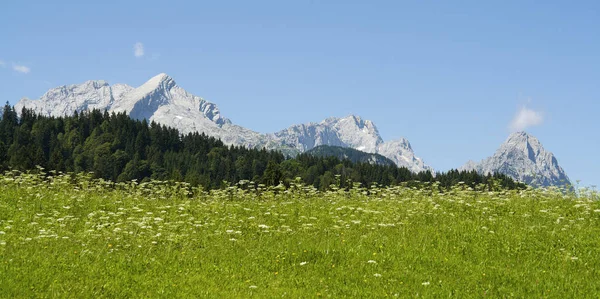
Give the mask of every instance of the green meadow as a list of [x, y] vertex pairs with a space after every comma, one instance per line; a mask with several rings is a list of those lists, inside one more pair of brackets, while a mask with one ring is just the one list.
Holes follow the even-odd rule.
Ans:
[[600, 205], [597, 192], [584, 190], [578, 196], [553, 190], [536, 190], [484, 192], [461, 185], [442, 193], [434, 186], [418, 190], [401, 186], [382, 188], [320, 191], [297, 183], [286, 189], [282, 187], [248, 189], [246, 181], [222, 190], [208, 191], [173, 182], [115, 183], [92, 179], [85, 175], [46, 175], [7, 173], [0, 177], [0, 296], [10, 298], [51, 297], [84, 298], [116, 297], [120, 298], [185, 297], [243, 298], [370, 297], [492, 297], [553, 298], [596, 297], [600, 292]]

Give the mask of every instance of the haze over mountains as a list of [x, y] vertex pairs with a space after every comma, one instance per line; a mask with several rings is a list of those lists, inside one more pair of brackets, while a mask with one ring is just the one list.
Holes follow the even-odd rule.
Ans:
[[[381, 137], [374, 123], [354, 115], [338, 118], [332, 117], [317, 123], [310, 123], [295, 125], [275, 133], [262, 134], [234, 124], [223, 116], [215, 104], [187, 92], [166, 74], [159, 74], [137, 88], [124, 84], [110, 85], [103, 80], [89, 81], [79, 84], [58, 87], [50, 90], [37, 100], [23, 99], [14, 106], [17, 111], [27, 107], [42, 115], [61, 116], [92, 109], [106, 110], [110, 112], [124, 112], [134, 119], [145, 119], [176, 128], [182, 133], [201, 132], [220, 139], [227, 144], [259, 148], [276, 149], [290, 155], [302, 153], [321, 145], [346, 147], [369, 153], [377, 153], [389, 159], [399, 166], [405, 167], [414, 172], [433, 171], [422, 159], [416, 156], [408, 140], [403, 138], [385, 142]], [[552, 154], [544, 150], [538, 140], [524, 132], [511, 136], [494, 155], [478, 164], [471, 162], [461, 168], [465, 170], [476, 170], [481, 173], [498, 172], [504, 173], [524, 182], [542, 186], [557, 185], [564, 185], [568, 178]]]

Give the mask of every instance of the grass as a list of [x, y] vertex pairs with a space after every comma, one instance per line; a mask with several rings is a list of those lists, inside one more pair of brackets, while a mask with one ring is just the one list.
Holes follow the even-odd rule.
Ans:
[[0, 177], [0, 296], [13, 298], [28, 297], [291, 297], [537, 297], [554, 298], [593, 297], [600, 293], [600, 207], [597, 194], [590, 192], [578, 197], [549, 191], [480, 192], [460, 186], [446, 193], [399, 187], [380, 189], [368, 195], [362, 190], [320, 192], [298, 185], [286, 191], [277, 189], [246, 191], [237, 187], [206, 193], [183, 185], [159, 182], [118, 184], [60, 175], [44, 179], [39, 175], [10, 173]]

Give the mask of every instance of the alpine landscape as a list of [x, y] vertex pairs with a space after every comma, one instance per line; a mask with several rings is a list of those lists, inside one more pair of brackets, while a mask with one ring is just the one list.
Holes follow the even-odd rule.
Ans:
[[0, 298], [441, 298], [594, 298], [600, 291], [600, 195], [593, 182], [600, 182], [598, 132], [600, 49], [600, 6], [595, 3], [423, 3], [330, 1], [128, 2], [35, 1], [6, 3], [0, 21], [0, 98], [6, 102], [0, 108]]

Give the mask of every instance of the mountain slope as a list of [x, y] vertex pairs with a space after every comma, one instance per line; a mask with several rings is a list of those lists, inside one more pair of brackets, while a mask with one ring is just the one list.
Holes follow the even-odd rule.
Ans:
[[18, 112], [24, 107], [30, 108], [41, 114], [51, 116], [61, 116], [92, 109], [106, 110], [110, 112], [124, 112], [134, 119], [145, 119], [176, 128], [183, 133], [201, 132], [220, 139], [227, 144], [258, 148], [276, 149], [292, 156], [306, 151], [320, 145], [327, 145], [347, 147], [371, 153], [379, 153], [389, 158], [399, 166], [404, 166], [414, 172], [432, 169], [416, 156], [407, 140], [403, 139], [384, 143], [374, 123], [353, 115], [341, 118], [329, 118], [319, 123], [311, 123], [296, 125], [275, 133], [262, 134], [234, 124], [228, 119], [223, 117], [215, 104], [189, 93], [179, 86], [172, 78], [165, 74], [159, 74], [137, 88], [122, 84], [109, 85], [106, 81], [88, 81], [81, 84], [62, 86], [50, 90], [38, 100], [23, 99], [14, 106]]
[[337, 146], [351, 148], [370, 153], [375, 153], [380, 154], [394, 161], [398, 166], [407, 168], [414, 172], [419, 172], [428, 170], [433, 172], [433, 169], [427, 165], [419, 158], [415, 154], [409, 142], [404, 138], [397, 140], [386, 142], [383, 141], [374, 123], [369, 120], [365, 120], [358, 116], [351, 115], [343, 118], [329, 118], [319, 123], [311, 123], [295, 125], [273, 134], [268, 134], [269, 142], [275, 143], [275, 146], [266, 146], [269, 148], [286, 149], [286, 152], [293, 154], [304, 152], [317, 146], [324, 145]]
[[366, 163], [380, 165], [396, 165], [393, 161], [379, 154], [369, 153], [350, 148], [345, 147], [324, 145], [320, 145], [309, 150], [304, 153], [314, 156], [321, 157], [335, 157], [341, 160], [347, 159], [355, 163]]
[[502, 173], [527, 184], [534, 186], [558, 186], [563, 187], [571, 184], [570, 180], [552, 153], [545, 150], [537, 138], [525, 132], [517, 132], [510, 135], [506, 141], [501, 145], [494, 155], [478, 163], [470, 161], [461, 168], [463, 170], [475, 170], [480, 173], [485, 174], [496, 172]]

